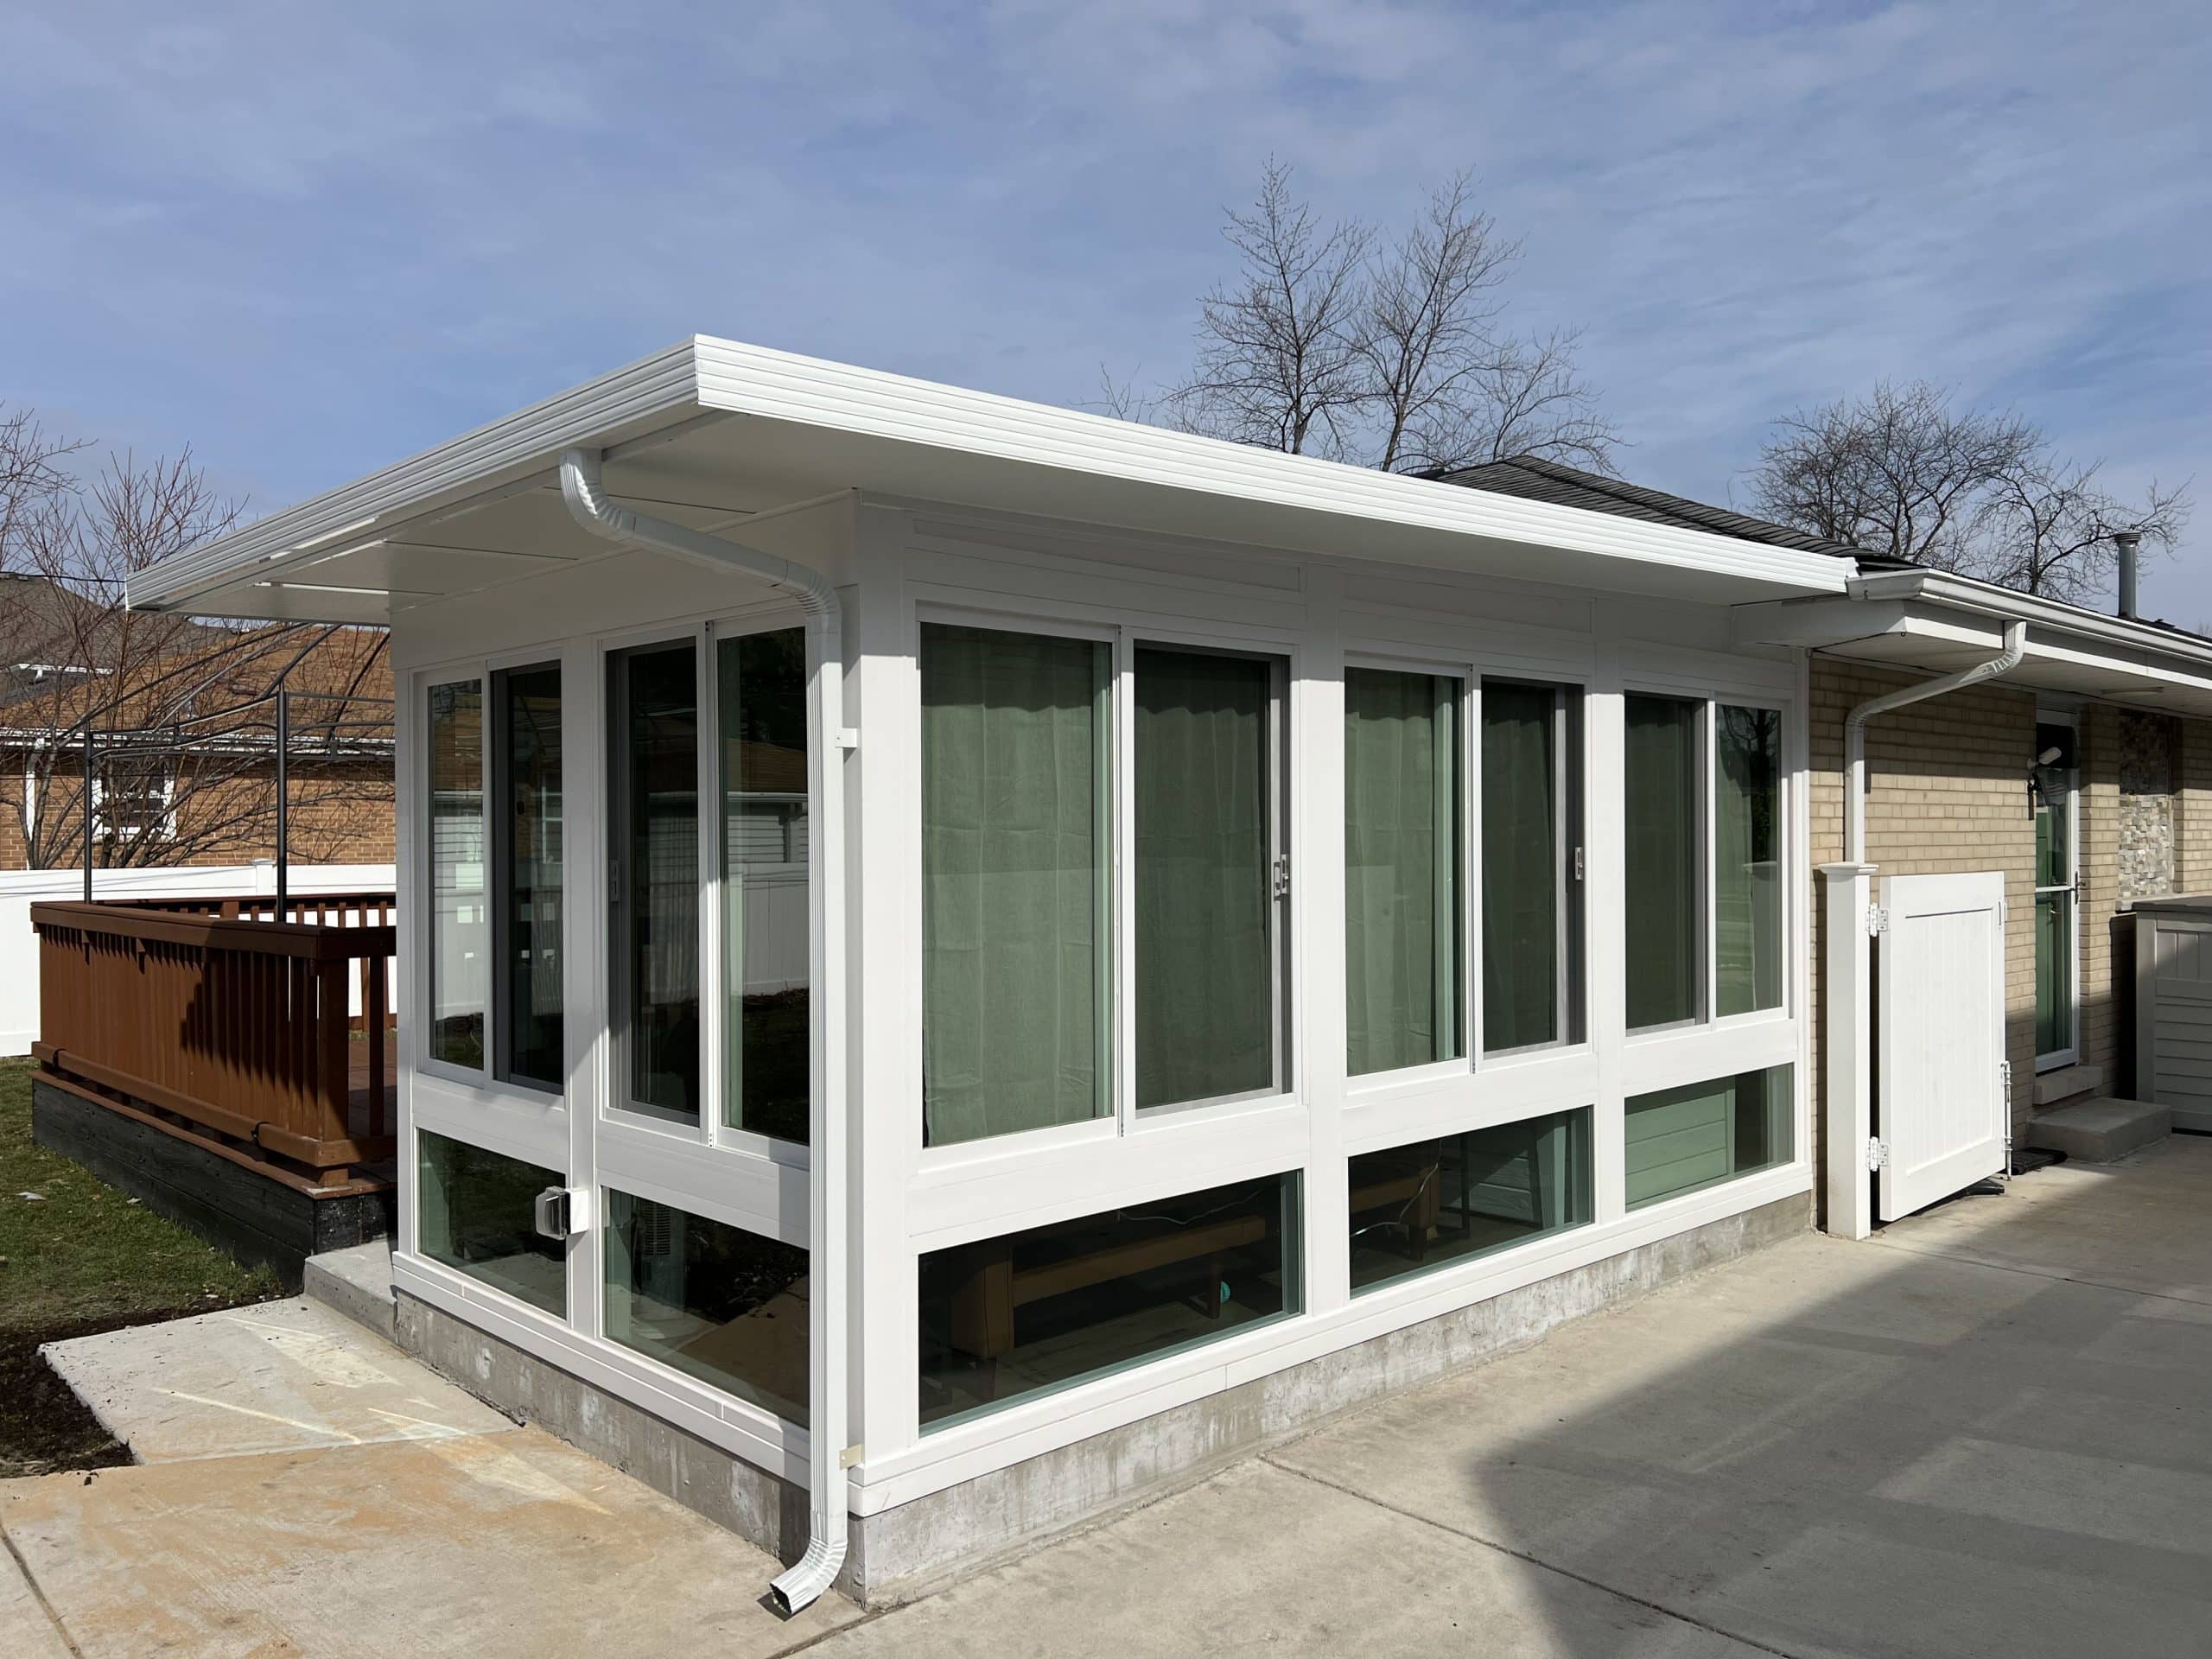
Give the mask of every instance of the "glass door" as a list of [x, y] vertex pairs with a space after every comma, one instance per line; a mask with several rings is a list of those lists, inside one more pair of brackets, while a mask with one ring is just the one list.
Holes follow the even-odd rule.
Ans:
[[2039, 1071], [2074, 1063], [2077, 1053], [2077, 988], [2078, 823], [2075, 781], [2075, 729], [2063, 724], [2038, 722], [2033, 785], [2036, 837], [2035, 906], [2037, 1049]]

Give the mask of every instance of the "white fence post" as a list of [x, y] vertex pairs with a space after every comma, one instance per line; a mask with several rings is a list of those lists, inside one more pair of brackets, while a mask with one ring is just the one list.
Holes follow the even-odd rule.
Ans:
[[1820, 867], [1823, 885], [1822, 1040], [1827, 1231], [1834, 1236], [1856, 1239], [1868, 1236], [1873, 1225], [1871, 1186], [1865, 1153], [1872, 1131], [1872, 1096], [1873, 1077], [1871, 938], [1868, 927], [1876, 865], [1837, 862]]

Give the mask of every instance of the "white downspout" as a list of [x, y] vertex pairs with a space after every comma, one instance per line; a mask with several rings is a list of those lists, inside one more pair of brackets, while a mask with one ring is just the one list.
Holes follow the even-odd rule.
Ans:
[[1874, 1083], [1872, 980], [1869, 918], [1874, 907], [1876, 867], [1865, 861], [1866, 728], [1872, 717], [2007, 674], [2024, 658], [2025, 624], [2008, 624], [2000, 653], [1967, 670], [1862, 702], [1846, 715], [1846, 826], [1844, 861], [1821, 868], [1824, 906], [1822, 998], [1827, 1035], [1823, 1045], [1827, 1144], [1825, 1163], [1827, 1230], [1832, 1236], [1861, 1239], [1870, 1235], [1874, 1220], [1869, 1178]]
[[2003, 648], [1997, 656], [1961, 671], [1862, 702], [1848, 712], [1845, 722], [1847, 805], [1844, 862], [1862, 862], [1865, 841], [1865, 728], [1869, 721], [1878, 715], [2008, 674], [2019, 665], [2024, 655], [2025, 624], [2016, 622], [2006, 625]]
[[804, 613], [809, 649], [808, 766], [815, 810], [809, 815], [810, 972], [821, 1014], [812, 1035], [813, 1074], [820, 1085], [811, 1091], [810, 1170], [810, 1536], [804, 1557], [773, 1582], [770, 1592], [786, 1615], [806, 1607], [833, 1584], [848, 1548], [845, 1457], [847, 1421], [847, 1154], [843, 757], [858, 741], [843, 720], [842, 604], [835, 587], [818, 570], [613, 504], [603, 493], [598, 451], [570, 449], [561, 456], [561, 488], [572, 516], [584, 529], [607, 540], [762, 579], [796, 594]]

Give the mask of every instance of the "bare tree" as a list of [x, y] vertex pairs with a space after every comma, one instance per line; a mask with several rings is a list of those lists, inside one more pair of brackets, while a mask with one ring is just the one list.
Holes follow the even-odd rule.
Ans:
[[[88, 818], [98, 860], [107, 866], [184, 864], [270, 854], [275, 803], [273, 730], [265, 694], [288, 679], [303, 696], [290, 800], [297, 856], [324, 857], [349, 819], [390, 793], [390, 711], [358, 699], [385, 664], [383, 632], [302, 625], [215, 626], [173, 613], [129, 611], [123, 603], [127, 577], [235, 524], [239, 507], [213, 493], [189, 453], [148, 462], [118, 454], [86, 478], [70, 461], [83, 445], [55, 442], [23, 410], [0, 419], [0, 811], [11, 817], [29, 868], [66, 866], [82, 857]], [[88, 734], [95, 762], [88, 795], [84, 758]]]
[[2152, 552], [2171, 550], [2190, 511], [2187, 485], [2169, 491], [2153, 484], [2140, 500], [2125, 501], [2099, 484], [2100, 467], [2060, 461], [2040, 428], [2015, 412], [1953, 409], [1948, 390], [1923, 382], [1898, 386], [1885, 381], [1863, 400], [1841, 400], [1777, 420], [1749, 478], [1749, 495], [1757, 510], [1780, 522], [1876, 553], [2075, 601], [2098, 593], [2111, 572], [2113, 533], [2133, 529]]
[[1354, 220], [1324, 227], [1289, 192], [1290, 168], [1269, 158], [1255, 206], [1248, 212], [1230, 211], [1223, 235], [1238, 254], [1243, 268], [1233, 286], [1217, 285], [1203, 300], [1198, 355], [1192, 375], [1168, 395], [1167, 406], [1178, 423], [1209, 435], [1294, 453], [1341, 448], [1342, 426], [1367, 396], [1363, 359], [1367, 320], [1363, 267], [1372, 232]]
[[1240, 257], [1239, 277], [1202, 300], [1196, 364], [1189, 378], [1153, 396], [1102, 371], [1104, 394], [1096, 405], [1122, 418], [1152, 421], [1291, 453], [1317, 454], [1389, 470], [1435, 472], [1515, 454], [1535, 454], [1607, 470], [1619, 437], [1573, 363], [1580, 336], [1567, 330], [1520, 340], [1503, 333], [1502, 287], [1521, 251], [1478, 206], [1471, 175], [1458, 173], [1433, 192], [1417, 221], [1393, 241], [1357, 219], [1325, 226], [1292, 193], [1290, 168], [1270, 158], [1251, 210], [1228, 210], [1224, 235]]

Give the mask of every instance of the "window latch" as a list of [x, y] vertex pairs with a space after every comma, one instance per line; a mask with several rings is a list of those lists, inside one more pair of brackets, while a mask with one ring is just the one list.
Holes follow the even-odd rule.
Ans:
[[1572, 865], [1573, 881], [1581, 882], [1586, 879], [1585, 864], [1585, 849], [1579, 845], [1573, 849]]
[[1278, 855], [1274, 861], [1273, 877], [1273, 893], [1275, 898], [1281, 899], [1288, 896], [1291, 887], [1290, 856], [1287, 854]]

